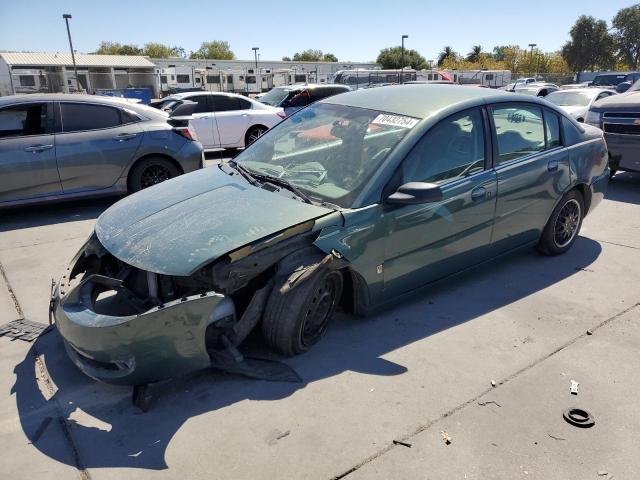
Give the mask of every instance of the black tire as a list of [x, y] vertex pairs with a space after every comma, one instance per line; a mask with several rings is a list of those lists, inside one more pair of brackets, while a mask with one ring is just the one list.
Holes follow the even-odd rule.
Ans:
[[570, 249], [578, 236], [584, 216], [584, 200], [582, 195], [578, 190], [573, 190], [565, 194], [552, 213], [544, 229], [538, 244], [538, 248], [541, 253], [550, 256], [554, 256], [564, 253]]
[[286, 279], [281, 284], [276, 283], [267, 303], [263, 317], [262, 328], [263, 337], [269, 346], [276, 351], [288, 356], [292, 356], [305, 352], [319, 340], [325, 332], [334, 311], [341, 297], [343, 282], [342, 274], [338, 271], [323, 269], [314, 274], [292, 290], [285, 294], [280, 293], [280, 288]]
[[129, 188], [131, 192], [136, 192], [148, 187], [177, 176], [181, 173], [178, 169], [169, 159], [159, 157], [149, 157], [139, 162], [134, 166], [129, 175]]
[[251, 144], [261, 136], [267, 131], [267, 127], [257, 125], [250, 128], [247, 132], [245, 136], [245, 147]]

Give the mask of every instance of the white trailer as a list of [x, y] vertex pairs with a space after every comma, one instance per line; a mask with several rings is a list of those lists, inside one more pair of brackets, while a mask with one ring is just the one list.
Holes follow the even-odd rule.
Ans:
[[493, 88], [497, 88], [505, 86], [511, 82], [511, 70], [468, 70], [459, 72], [459, 84], [481, 85]]

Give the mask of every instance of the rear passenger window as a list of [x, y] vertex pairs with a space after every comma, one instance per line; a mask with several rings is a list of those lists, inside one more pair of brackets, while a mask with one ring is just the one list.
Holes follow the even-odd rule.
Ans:
[[557, 115], [551, 112], [545, 111], [544, 114], [546, 133], [546, 148], [549, 149], [556, 148], [561, 146], [559, 120]]
[[17, 137], [33, 135], [41, 135], [47, 133], [47, 119], [46, 112], [47, 108], [45, 103], [29, 103], [10, 107], [0, 110], [0, 138], [7, 137]]
[[76, 103], [78, 104], [65, 103], [60, 104], [63, 132], [70, 132], [112, 128], [122, 124], [119, 110], [110, 106]]
[[498, 165], [503, 163], [545, 150], [545, 135], [543, 118], [541, 109], [536, 106], [495, 107], [491, 110], [496, 131], [498, 154]]
[[239, 98], [237, 99], [238, 103], [238, 109], [241, 110], [251, 109], [252, 107], [252, 105], [250, 101], [243, 99]]
[[216, 95], [214, 98], [214, 109], [216, 112], [229, 111], [240, 110], [240, 105], [237, 98], [224, 95]]

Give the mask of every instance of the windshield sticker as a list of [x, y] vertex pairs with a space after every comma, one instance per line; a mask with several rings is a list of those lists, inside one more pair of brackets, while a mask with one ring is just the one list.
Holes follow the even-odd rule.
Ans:
[[387, 114], [380, 114], [370, 123], [374, 124], [385, 125], [410, 129], [414, 127], [420, 120], [406, 116]]

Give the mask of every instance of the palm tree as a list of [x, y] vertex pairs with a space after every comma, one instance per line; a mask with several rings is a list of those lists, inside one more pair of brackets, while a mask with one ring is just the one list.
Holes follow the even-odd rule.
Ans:
[[480, 61], [482, 52], [482, 46], [480, 45], [476, 45], [474, 46], [473, 46], [471, 51], [467, 55], [466, 60], [473, 63], [476, 63]]
[[450, 46], [445, 46], [442, 52], [439, 54], [437, 63], [440, 67], [444, 62], [445, 60], [449, 59], [453, 60], [456, 56], [456, 54]]

